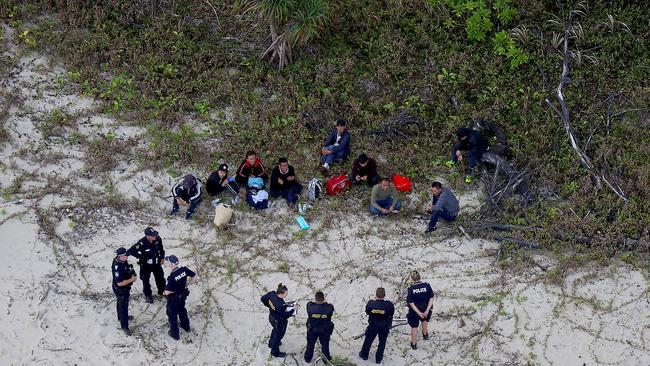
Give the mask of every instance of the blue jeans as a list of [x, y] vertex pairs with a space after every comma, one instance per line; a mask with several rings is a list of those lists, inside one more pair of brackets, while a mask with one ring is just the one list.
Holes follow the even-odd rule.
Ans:
[[455, 221], [456, 217], [457, 216], [451, 214], [447, 211], [443, 209], [444, 210], [438, 211], [434, 210], [431, 215], [431, 217], [428, 226], [429, 229], [432, 229], [436, 227], [438, 219], [442, 218], [443, 219], [449, 222]]
[[[202, 200], [202, 196], [200, 196], [200, 197], [193, 201], [189, 201], [189, 206], [186, 213], [186, 217], [191, 217], [191, 216], [194, 212], [201, 201]], [[179, 206], [177, 202], [176, 203], [176, 198], [173, 198], [173, 207], [172, 212], [176, 212], [179, 210]]]
[[[390, 199], [376, 201], [377, 204], [381, 207], [385, 209], [386, 209], [390, 208], [393, 203], [393, 200], [389, 198]], [[370, 207], [370, 211], [372, 214], [385, 215], [385, 214], [376, 208], [371, 205]], [[399, 210], [401, 206], [401, 204], [398, 200], [394, 208]]]
[[[473, 154], [469, 151], [468, 156], [464, 156], [464, 158], [466, 158], [468, 162], [468, 166], [466, 170], [466, 174], [471, 174], [473, 170], [479, 161], [482, 156], [484, 152], [480, 150], [480, 152]], [[458, 164], [458, 158], [456, 155], [457, 150], [454, 149], [452, 152], [451, 159], [454, 163]]]
[[[321, 164], [325, 164], [326, 163], [329, 165], [333, 163], [338, 162], [346, 158], [347, 158], [343, 150], [330, 154], [322, 155], [321, 158]], [[330, 150], [334, 149], [336, 145], [331, 145], [324, 147], [325, 149]]]
[[290, 187], [286, 189], [276, 190], [271, 188], [269, 193], [271, 197], [276, 198], [280, 196], [286, 198], [288, 203], [293, 203], [297, 202], [298, 198], [298, 194], [301, 192], [303, 187], [297, 182]]

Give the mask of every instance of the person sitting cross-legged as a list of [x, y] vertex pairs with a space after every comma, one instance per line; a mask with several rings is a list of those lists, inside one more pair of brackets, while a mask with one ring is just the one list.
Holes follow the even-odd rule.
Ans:
[[459, 212], [459, 202], [449, 188], [443, 188], [441, 183], [436, 181], [432, 183], [431, 190], [433, 194], [432, 203], [429, 204], [428, 211], [431, 215], [431, 216], [426, 233], [434, 232], [437, 228], [437, 222], [440, 218], [450, 222], [455, 220]]
[[371, 198], [370, 209], [371, 213], [376, 215], [381, 216], [391, 213], [398, 213], [401, 206], [398, 193], [393, 183], [392, 184], [388, 178], [382, 178], [380, 183], [374, 186], [371, 192]]
[[349, 176], [349, 180], [354, 184], [360, 184], [365, 183], [371, 187], [378, 183], [380, 179], [379, 175], [377, 173], [377, 164], [374, 158], [369, 158], [365, 153], [362, 153], [353, 163], [351, 171]]

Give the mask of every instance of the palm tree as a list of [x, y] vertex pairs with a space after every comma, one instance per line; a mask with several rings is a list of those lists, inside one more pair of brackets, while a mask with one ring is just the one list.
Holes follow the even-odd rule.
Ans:
[[271, 38], [271, 45], [262, 53], [261, 58], [269, 57], [273, 61], [277, 60], [279, 69], [292, 62], [292, 47], [298, 43], [304, 44], [317, 37], [329, 18], [330, 14], [329, 3], [325, 0], [240, 0], [240, 4], [245, 8], [245, 13], [254, 13], [257, 21], [268, 22]]

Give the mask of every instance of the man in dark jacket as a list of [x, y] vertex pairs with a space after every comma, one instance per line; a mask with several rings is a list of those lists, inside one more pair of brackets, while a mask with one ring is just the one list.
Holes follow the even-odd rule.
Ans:
[[365, 153], [362, 153], [353, 163], [351, 171], [349, 176], [349, 180], [354, 184], [361, 184], [365, 182], [369, 186], [371, 187], [378, 183], [380, 179], [379, 175], [377, 173], [377, 166], [376, 162], [373, 158], [369, 158]]
[[272, 327], [272, 331], [269, 339], [268, 346], [271, 350], [271, 355], [274, 357], [285, 357], [286, 353], [280, 351], [280, 347], [281, 341], [285, 334], [288, 323], [288, 318], [294, 315], [295, 311], [293, 304], [286, 303], [285, 299], [288, 295], [288, 290], [286, 286], [281, 283], [278, 286], [276, 291], [271, 291], [262, 296], [260, 300], [269, 310], [269, 321]]
[[394, 306], [391, 301], [384, 300], [385, 296], [385, 289], [380, 287], [376, 289], [376, 294], [375, 298], [369, 301], [366, 306], [365, 311], [369, 317], [363, 345], [359, 355], [364, 360], [368, 360], [370, 348], [375, 338], [378, 336], [379, 340], [377, 351], [375, 358], [377, 365], [382, 361], [386, 343], [392, 323], [394, 312]]
[[426, 233], [434, 232], [437, 228], [437, 222], [439, 218], [443, 219], [450, 222], [455, 220], [459, 212], [459, 202], [452, 192], [448, 188], [444, 188], [440, 182], [433, 182], [431, 188], [433, 195], [432, 202], [428, 208], [428, 212], [431, 213], [431, 216]]
[[234, 179], [228, 177], [228, 165], [224, 163], [225, 164], [220, 164], [218, 170], [210, 175], [206, 183], [206, 191], [212, 196], [218, 195], [224, 191], [229, 191], [232, 195], [237, 196], [239, 188]]
[[319, 340], [324, 358], [330, 361], [331, 357], [329, 350], [329, 343], [331, 334], [333, 333], [334, 325], [332, 321], [332, 316], [334, 312], [334, 308], [332, 304], [325, 302], [325, 297], [322, 291], [318, 291], [315, 295], [315, 302], [308, 302], [306, 308], [308, 317], [307, 324], [307, 345], [304, 358], [308, 364], [312, 361], [316, 340]]
[[321, 170], [324, 174], [328, 172], [331, 164], [342, 160], [346, 160], [350, 153], [350, 134], [346, 128], [346, 121], [342, 119], [337, 119], [335, 129], [331, 132], [323, 143], [321, 150], [321, 163], [322, 165]]
[[152, 291], [150, 283], [150, 277], [153, 272], [158, 294], [162, 296], [165, 286], [165, 279], [162, 264], [164, 263], [165, 253], [162, 241], [157, 231], [151, 227], [147, 227], [144, 232], [145, 236], [142, 238], [127, 251], [127, 254], [138, 259], [138, 263], [140, 266], [140, 275], [143, 285], [143, 292], [148, 303], [153, 303]]
[[271, 175], [270, 188], [270, 195], [275, 198], [281, 196], [285, 198], [290, 206], [294, 206], [298, 199], [298, 194], [302, 191], [302, 187], [296, 178], [293, 166], [289, 165], [287, 158], [283, 157], [279, 159], [278, 166], [274, 168]]
[[113, 259], [111, 267], [112, 273], [112, 288], [117, 300], [116, 305], [118, 320], [120, 323], [122, 331], [128, 336], [132, 334], [128, 327], [128, 323], [132, 318], [128, 313], [129, 296], [132, 283], [136, 281], [137, 277], [132, 265], [128, 264], [128, 256], [126, 248], [121, 247], [116, 250], [116, 257]]
[[235, 181], [241, 186], [247, 187], [249, 177], [257, 177], [262, 178], [265, 184], [268, 179], [268, 175], [265, 168], [260, 159], [257, 155], [255, 151], [248, 151], [246, 154], [246, 158], [240, 165], [238, 169], [235, 177]]
[[472, 179], [471, 175], [474, 168], [479, 161], [483, 154], [488, 149], [486, 140], [483, 137], [479, 131], [474, 130], [467, 128], [459, 128], [456, 133], [457, 137], [457, 140], [452, 151], [451, 160], [447, 162], [447, 165], [451, 167], [464, 159], [462, 152], [464, 151], [468, 151], [468, 157], [467, 155], [468, 165], [466, 179], [466, 183], [471, 183]]
[[191, 217], [202, 198], [201, 183], [197, 176], [193, 172], [180, 179], [172, 189], [173, 199], [173, 207], [170, 216], [173, 216], [177, 214], [179, 210], [179, 205], [190, 205], [186, 212], [185, 221], [189, 221]]

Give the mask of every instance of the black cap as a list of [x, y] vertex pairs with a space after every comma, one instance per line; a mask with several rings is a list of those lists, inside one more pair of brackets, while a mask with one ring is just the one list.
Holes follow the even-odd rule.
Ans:
[[116, 254], [119, 256], [127, 255], [127, 250], [123, 247], [121, 247], [116, 250]]
[[165, 257], [165, 260], [173, 264], [177, 264], [179, 263], [179, 259], [174, 255], [170, 255], [170, 256]]
[[145, 235], [148, 236], [152, 236], [157, 237], [159, 233], [151, 227], [147, 227], [144, 232]]
[[226, 172], [228, 172], [228, 165], [224, 163], [219, 165], [218, 170]]
[[343, 119], [337, 119], [336, 124], [336, 126], [346, 126], [346, 121]]

